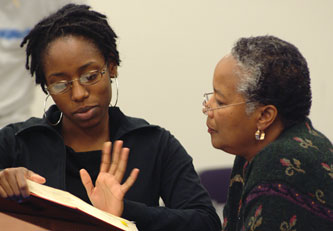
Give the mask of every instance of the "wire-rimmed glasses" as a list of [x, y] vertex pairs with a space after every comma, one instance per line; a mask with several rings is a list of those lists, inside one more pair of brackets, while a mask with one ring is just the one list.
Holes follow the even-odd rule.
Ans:
[[72, 83], [75, 81], [79, 81], [80, 85], [87, 86], [95, 84], [100, 81], [102, 77], [106, 72], [105, 66], [105, 64], [101, 70], [93, 70], [83, 74], [78, 78], [69, 81], [65, 80], [62, 80], [49, 85], [46, 89], [52, 94], [62, 94], [68, 91], [72, 87]]
[[[213, 106], [213, 107], [208, 106], [208, 103], [211, 99], [214, 94], [214, 92], [210, 92], [208, 93], [204, 93], [203, 110], [202, 110], [205, 115], [207, 115], [209, 111], [211, 111], [227, 107], [232, 106], [244, 104], [249, 103], [247, 102], [242, 102], [231, 104], [217, 106]], [[216, 105], [216, 100], [214, 104]]]

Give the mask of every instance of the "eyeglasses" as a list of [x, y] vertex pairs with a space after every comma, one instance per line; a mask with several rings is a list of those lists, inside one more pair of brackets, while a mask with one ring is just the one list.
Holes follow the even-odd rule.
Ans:
[[[208, 102], [210, 101], [214, 94], [215, 93], [211, 92], [209, 93], [205, 93], [204, 95], [203, 108], [203, 112], [206, 116], [210, 110], [211, 111], [227, 107], [232, 106], [234, 106], [248, 103], [250, 102], [243, 102], [231, 104], [225, 105], [223, 105], [211, 107], [208, 106]], [[216, 100], [214, 101], [215, 103], [216, 105]]]
[[95, 70], [85, 73], [78, 78], [68, 81], [64, 80], [53, 83], [48, 86], [47, 89], [51, 94], [62, 94], [66, 92], [72, 87], [72, 83], [75, 81], [79, 81], [80, 85], [87, 86], [95, 84], [100, 81], [102, 77], [106, 72], [105, 65], [104, 66], [101, 70]]

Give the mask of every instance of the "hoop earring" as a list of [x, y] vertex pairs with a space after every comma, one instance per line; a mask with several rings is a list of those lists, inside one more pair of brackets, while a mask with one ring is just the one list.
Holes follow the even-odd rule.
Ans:
[[265, 139], [265, 132], [258, 129], [255, 133], [255, 139], [259, 141], [261, 141]]
[[44, 111], [43, 118], [45, 118], [49, 124], [53, 126], [56, 126], [61, 122], [63, 115], [62, 111], [60, 115], [60, 116], [57, 122], [56, 123], [52, 123], [47, 119], [46, 112], [46, 103], [50, 95], [48, 93], [44, 101]]
[[[111, 80], [111, 86], [112, 88], [112, 83], [113, 81], [112, 80], [114, 80], [116, 84], [116, 100], [114, 106], [114, 108], [117, 104], [119, 95], [119, 90], [117, 78], [117, 75]], [[110, 105], [113, 106], [111, 103], [110, 101]]]

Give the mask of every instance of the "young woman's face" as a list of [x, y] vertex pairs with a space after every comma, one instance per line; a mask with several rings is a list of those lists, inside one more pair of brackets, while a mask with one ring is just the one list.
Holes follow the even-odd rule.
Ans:
[[[208, 106], [212, 108], [225, 105], [226, 107], [210, 111], [207, 114], [207, 120], [208, 132], [210, 133], [212, 145], [216, 148], [223, 150], [229, 153], [240, 155], [245, 155], [249, 150], [255, 141], [254, 136], [256, 129], [256, 121], [253, 114], [248, 116], [246, 113], [246, 103], [238, 104], [247, 100], [237, 91], [237, 85], [239, 80], [235, 73], [237, 68], [235, 59], [230, 55], [223, 58], [217, 65], [214, 74], [213, 82], [214, 94], [208, 103]], [[229, 106], [231, 104], [237, 104]]]
[[[57, 39], [51, 42], [43, 56], [44, 70], [47, 86], [63, 80], [69, 81], [74, 80], [69, 90], [63, 93], [57, 94], [51, 93], [52, 98], [59, 108], [63, 113], [64, 117], [63, 124], [70, 123], [75, 126], [86, 128], [93, 127], [102, 122], [105, 122], [108, 118], [108, 106], [111, 100], [111, 96], [110, 73], [115, 68], [106, 65], [104, 58], [101, 53], [94, 44], [90, 41], [78, 36], [65, 36]], [[101, 71], [106, 70], [104, 74], [101, 74], [101, 79], [95, 84], [87, 86], [82, 85], [79, 81], [75, 80], [88, 73], [95, 71]]]

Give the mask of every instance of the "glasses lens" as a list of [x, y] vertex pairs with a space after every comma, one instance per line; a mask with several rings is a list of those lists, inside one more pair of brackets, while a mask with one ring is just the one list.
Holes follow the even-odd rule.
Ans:
[[55, 83], [51, 85], [48, 89], [52, 94], [58, 94], [64, 92], [68, 89], [69, 84], [66, 82], [57, 82], [59, 83]]
[[209, 110], [211, 110], [209, 105], [208, 104], [208, 103], [211, 98], [213, 94], [214, 93], [205, 93], [204, 96], [203, 107], [202, 112], [205, 114], [207, 114]]
[[205, 93], [204, 96], [204, 101], [206, 105], [210, 100], [212, 97], [213, 93]]
[[80, 83], [84, 85], [90, 85], [94, 84], [100, 80], [101, 74], [99, 71], [93, 71], [88, 73], [87, 73], [83, 75], [79, 78]]

